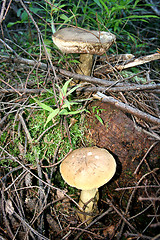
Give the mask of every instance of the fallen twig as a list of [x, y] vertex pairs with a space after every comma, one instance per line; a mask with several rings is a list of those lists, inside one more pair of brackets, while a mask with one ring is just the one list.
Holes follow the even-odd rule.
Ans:
[[137, 173], [140, 167], [143, 162], [143, 160], [144, 162], [146, 158], [149, 153], [152, 149], [158, 142], [159, 141], [157, 141], [153, 143], [149, 148], [145, 154], [140, 162], [136, 168], [136, 171], [135, 169], [134, 174], [138, 174]]
[[153, 201], [151, 200], [156, 201], [160, 201], [160, 197], [145, 197], [147, 198], [143, 197], [139, 197], [138, 200], [141, 201]]
[[[120, 84], [123, 86], [119, 86], [119, 82], [117, 85], [116, 83], [116, 87], [111, 87], [107, 88], [107, 86], [88, 86], [80, 87], [75, 90], [78, 92], [95, 92], [100, 91], [105, 92], [103, 91], [112, 92], [134, 91], [151, 90], [160, 89], [160, 84], [147, 84], [143, 85], [135, 84]], [[15, 88], [10, 89], [6, 89], [2, 88], [4, 89], [0, 89], [0, 93], [14, 93], [31, 94], [35, 94], [46, 93], [47, 91], [47, 90], [42, 88], [36, 89], [19, 88], [15, 89]], [[112, 83], [113, 81], [110, 82]], [[113, 84], [109, 84], [111, 85]]]
[[[54, 186], [50, 184], [42, 179], [38, 178], [40, 177], [36, 175], [30, 170], [28, 170], [30, 169], [25, 166], [27, 165], [25, 165], [15, 157], [13, 156], [2, 147], [0, 145], [0, 149], [3, 150], [1, 151], [7, 154], [10, 158], [11, 159], [15, 162], [16, 162], [20, 165], [28, 172], [34, 177], [38, 180], [42, 182], [45, 186], [46, 185], [55, 190], [59, 190], [60, 191], [69, 199], [81, 210], [83, 211], [83, 209], [79, 206], [77, 202], [62, 190], [57, 187]], [[5, 192], [5, 189], [4, 190]]]
[[149, 114], [145, 113], [140, 110], [136, 108], [134, 108], [125, 103], [123, 103], [119, 101], [114, 98], [109, 96], [109, 97], [104, 94], [103, 94], [99, 92], [98, 92], [92, 96], [94, 97], [92, 98], [97, 99], [103, 102], [108, 103], [114, 106], [119, 109], [121, 109], [121, 110], [134, 115], [137, 117], [138, 117], [146, 121], [151, 122], [155, 124], [160, 124], [160, 119], [153, 116]]
[[160, 84], [148, 84], [144, 85], [134, 84], [136, 85], [132, 84], [127, 84], [126, 86], [126, 82], [125, 84], [122, 85], [124, 86], [119, 86], [119, 84], [116, 85], [116, 87], [111, 87], [109, 88], [102, 86], [95, 87], [97, 86], [91, 87], [85, 86], [77, 89], [77, 91], [88, 92], [93, 92], [100, 91], [105, 92], [103, 91], [112, 92], [120, 92], [137, 91], [157, 89], [160, 89]]
[[[94, 77], [87, 76], [70, 72], [60, 68], [58, 68], [54, 66], [55, 71], [61, 74], [77, 80], [83, 81], [95, 84], [105, 85], [106, 86], [110, 86], [115, 84], [115, 81], [110, 81]], [[27, 59], [17, 56], [19, 57], [12, 57], [4, 55], [0, 55], [0, 59], [3, 61], [5, 61], [17, 63], [24, 64], [32, 66], [36, 66], [34, 65], [37, 64], [37, 67], [42, 69], [45, 70], [46, 70], [51, 67], [50, 66], [44, 63], [34, 60]], [[148, 62], [154, 60], [160, 59], [160, 55], [159, 53], [155, 53], [155, 54], [150, 55], [138, 58], [139, 59], [134, 59], [132, 62], [128, 63], [125, 65], [120, 65], [116, 66], [117, 71], [118, 70], [122, 70], [131, 67], [143, 64], [143, 63]], [[120, 83], [117, 83], [116, 86], [123, 86], [124, 88], [124, 84]], [[152, 87], [149, 89], [155, 89], [154, 87], [150, 85]], [[158, 88], [155, 85], [156, 89]], [[137, 88], [140, 86], [136, 86]], [[142, 88], [145, 89], [145, 88], [146, 87]]]
[[[66, 71], [66, 70], [55, 67], [54, 66], [55, 71], [61, 74], [69, 77], [74, 79], [83, 81], [95, 84], [105, 85], [106, 86], [110, 86], [111, 84], [115, 84], [115, 82], [113, 81], [109, 81], [98, 78], [87, 76], [70, 72], [71, 71]], [[39, 62], [35, 60], [26, 59], [21, 57], [15, 57], [5, 56], [0, 55], [0, 59], [3, 61], [11, 62], [14, 63], [25, 64], [31, 66], [35, 66], [37, 63], [37, 67], [42, 69], [45, 70], [46, 70], [51, 67], [50, 66], [44, 63]]]
[[139, 189], [140, 188], [159, 188], [159, 186], [157, 185], [144, 185], [142, 186], [136, 186], [126, 187], [116, 188], [115, 191], [119, 191], [130, 190], [137, 188]]
[[[98, 221], [105, 216], [110, 213], [113, 209], [112, 207], [109, 207], [106, 211], [99, 216], [95, 218], [92, 222], [85, 227], [85, 230], [89, 228]], [[78, 240], [79, 238], [82, 234], [82, 232], [81, 232], [78, 234], [77, 235], [74, 239], [74, 240]]]
[[146, 63], [156, 60], [160, 59], [160, 54], [158, 53], [154, 53], [156, 54], [153, 54], [145, 56], [140, 57], [132, 60], [128, 63], [124, 65], [119, 65], [113, 66], [118, 70], [124, 70], [124, 69], [133, 67], [144, 64], [145, 63]]
[[[60, 74], [74, 79], [90, 83], [95, 84], [97, 84], [107, 86], [111, 86], [116, 84], [116, 86], [124, 86], [124, 84], [122, 83], [117, 82], [117, 83], [114, 81], [110, 81], [106, 79], [102, 79], [94, 77], [82, 75], [81, 74], [73, 73], [69, 71], [59, 68], [58, 68], [54, 66], [55, 71]], [[32, 60], [20, 57], [15, 57], [3, 55], [0, 55], [0, 59], [3, 61], [5, 61], [13, 63], [23, 64], [27, 65], [32, 66], [38, 65], [36, 66], [41, 69], [46, 70], [49, 68], [51, 68], [50, 65], [34, 60]], [[125, 83], [125, 85], [127, 84], [129, 83]]]
[[[132, 192], [128, 201], [127, 206], [125, 211], [125, 215], [127, 215], [129, 210], [129, 208], [133, 199], [133, 195], [134, 196], [137, 189], [134, 188]], [[134, 187], [138, 186], [146, 176], [147, 176], [154, 173], [154, 172], [158, 170], [158, 168], [154, 169], [151, 171], [142, 176], [136, 184], [136, 186]], [[122, 234], [125, 224], [126, 224], [126, 220], [125, 222], [123, 218], [123, 222], [121, 228], [120, 233], [119, 233], [121, 237], [121, 235]]]

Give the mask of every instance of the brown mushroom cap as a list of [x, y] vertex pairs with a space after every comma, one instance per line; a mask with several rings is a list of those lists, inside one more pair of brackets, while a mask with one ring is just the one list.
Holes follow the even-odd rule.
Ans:
[[95, 147], [89, 147], [85, 148], [77, 149], [70, 153], [61, 164], [60, 167], [60, 171], [63, 178], [70, 186], [75, 187], [78, 189], [85, 190], [89, 190], [94, 188], [98, 188], [106, 183], [112, 178], [115, 173], [116, 169], [116, 164], [115, 160], [111, 154], [106, 150], [101, 148]]
[[101, 55], [105, 53], [108, 48], [109, 50], [109, 48], [115, 40], [116, 39], [115, 35], [108, 32], [91, 31], [84, 29], [75, 28], [69, 27], [71, 28], [64, 28], [60, 30], [53, 34], [52, 38], [54, 43], [62, 52], [69, 53], [84, 53]]

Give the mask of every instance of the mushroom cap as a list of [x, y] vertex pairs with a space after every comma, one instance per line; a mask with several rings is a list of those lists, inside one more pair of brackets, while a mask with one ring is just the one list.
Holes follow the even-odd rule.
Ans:
[[84, 53], [101, 55], [105, 53], [108, 48], [112, 45], [116, 38], [115, 35], [108, 32], [92, 31], [84, 29], [70, 27], [68, 28], [64, 28], [59, 30], [55, 33], [53, 34], [52, 38], [54, 43], [62, 52], [67, 53]]
[[102, 148], [94, 147], [89, 147], [85, 148], [77, 149], [70, 153], [63, 161], [60, 166], [60, 171], [63, 178], [70, 186], [75, 187], [82, 190], [90, 190], [94, 188], [98, 188], [106, 183], [112, 178], [115, 173], [116, 169], [116, 162], [112, 155], [106, 150]]

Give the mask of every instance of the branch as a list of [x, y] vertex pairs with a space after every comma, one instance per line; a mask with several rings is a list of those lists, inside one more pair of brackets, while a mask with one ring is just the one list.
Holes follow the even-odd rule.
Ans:
[[127, 68], [135, 67], [136, 66], [141, 65], [148, 62], [160, 59], [160, 54], [158, 53], [154, 53], [156, 54], [153, 54], [137, 58], [138, 59], [134, 59], [128, 63], [124, 65], [115, 65], [114, 67], [118, 70], [123, 70]]
[[5, 8], [6, 2], [6, 0], [3, 0], [3, 2], [1, 6], [0, 20], [0, 25], [4, 19], [3, 16]]
[[[87, 82], [94, 84], [104, 85], [107, 86], [115, 85], [120, 87], [125, 85], [122, 83], [119, 83], [114, 81], [110, 81], [94, 77], [87, 76], [70, 72], [71, 71], [66, 71], [66, 70], [55, 67], [54, 66], [55, 71], [65, 76], [67, 76], [74, 79]], [[26, 59], [18, 56], [19, 57], [14, 57], [4, 56], [0, 55], [0, 59], [3, 61], [13, 62], [15, 63], [26, 64], [31, 66], [35, 66], [37, 64], [38, 67], [42, 69], [46, 70], [51, 67], [47, 65], [47, 64], [39, 62], [40, 61]], [[160, 59], [160, 54], [158, 53], [154, 53], [156, 54], [149, 55], [135, 59], [131, 62], [130, 62], [125, 65], [117, 65], [114, 67], [118, 70], [121, 70], [139, 65], [155, 60]], [[128, 84], [126, 83], [125, 83], [126, 86]]]
[[[104, 86], [83, 86], [76, 89], [77, 92], [98, 92], [96, 91], [103, 92], [105, 91], [110, 92], [118, 92], [133, 91], [156, 90], [160, 89], [160, 84], [150, 84], [142, 85], [134, 84], [136, 85], [130, 84], [126, 86], [124, 83], [122, 87], [108, 87], [108, 88]], [[38, 89], [17, 88], [7, 88], [9, 89], [2, 88], [1, 90], [0, 88], [0, 93], [15, 93], [15, 92], [19, 94], [21, 93], [24, 94], [35, 94], [46, 93], [47, 91], [47, 89], [40, 88]]]
[[[104, 86], [109, 86], [116, 83], [114, 81], [110, 81], [104, 80], [97, 78], [74, 73], [68, 71], [55, 67], [54, 66], [55, 71], [61, 74], [69, 77], [75, 79], [91, 83], [95, 84], [106, 85]], [[5, 61], [13, 63], [25, 64], [30, 66], [34, 66], [37, 65], [37, 67], [42, 69], [44, 70], [46, 70], [51, 67], [47, 65], [47, 64], [39, 62], [39, 61], [27, 59], [23, 58], [18, 56], [19, 57], [14, 57], [4, 56], [0, 55], [0, 57], [1, 61]]]
[[160, 119], [153, 116], [149, 114], [147, 114], [143, 112], [138, 109], [132, 107], [125, 103], [123, 103], [117, 100], [112, 97], [109, 97], [99, 92], [96, 93], [98, 94], [93, 95], [93, 98], [100, 100], [103, 102], [108, 103], [123, 111], [134, 115], [146, 121], [151, 122], [155, 124], [160, 124]]
[[109, 88], [102, 86], [97, 86], [99, 87], [94, 86], [92, 88], [92, 86], [90, 87], [86, 86], [78, 88], [77, 91], [86, 92], [94, 92], [98, 91], [105, 92], [103, 91], [112, 92], [117, 92], [134, 91], [151, 90], [156, 89], [160, 89], [160, 84], [148, 84], [144, 85], [134, 84], [136, 85], [132, 84], [127, 84], [129, 85], [123, 84], [123, 86], [119, 87], [120, 86], [114, 87], [107, 87]]
[[15, 93], [15, 92], [19, 94], [19, 93], [26, 94], [35, 94], [46, 93], [47, 91], [47, 90], [42, 88], [36, 89], [19, 88], [14, 89], [16, 88], [11, 89], [13, 88], [6, 89], [4, 88], [2, 89], [0, 89], [0, 93]]

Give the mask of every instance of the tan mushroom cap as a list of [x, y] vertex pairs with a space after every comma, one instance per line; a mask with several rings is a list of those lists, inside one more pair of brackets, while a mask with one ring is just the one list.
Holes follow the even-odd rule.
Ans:
[[53, 34], [52, 38], [54, 43], [62, 52], [67, 53], [84, 53], [101, 55], [105, 53], [108, 48], [112, 45], [116, 38], [115, 35], [108, 32], [91, 31], [83, 29], [68, 27], [70, 28], [64, 28], [60, 30]]
[[112, 178], [115, 173], [116, 169], [116, 164], [115, 160], [111, 154], [106, 150], [102, 148], [94, 147], [89, 147], [85, 148], [77, 149], [70, 153], [61, 164], [60, 167], [60, 171], [63, 178], [70, 186], [75, 187], [78, 189], [85, 190], [89, 190], [94, 188], [98, 188], [106, 183]]

